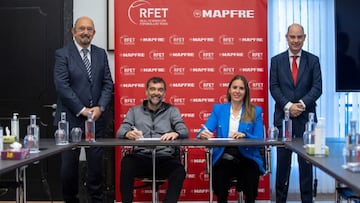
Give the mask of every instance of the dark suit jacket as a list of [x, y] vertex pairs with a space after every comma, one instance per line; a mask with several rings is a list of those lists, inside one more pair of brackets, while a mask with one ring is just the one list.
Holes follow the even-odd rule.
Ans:
[[[81, 110], [84, 107], [100, 106], [104, 108], [107, 106], [112, 97], [113, 85], [107, 57], [105, 50], [91, 44], [91, 59], [92, 81], [89, 80], [88, 75], [80, 54], [74, 42], [73, 42], [68, 45], [60, 49], [56, 50], [55, 55], [54, 80], [57, 93], [57, 107], [54, 122], [55, 126], [59, 120], [61, 112], [66, 112], [70, 127], [80, 127], [84, 128], [84, 122], [87, 118], [81, 115], [76, 116]], [[98, 126], [104, 119], [103, 113], [96, 124], [96, 128], [104, 126]], [[90, 106], [90, 101], [92, 100], [93, 104], [94, 105]]]
[[322, 82], [320, 65], [318, 57], [306, 51], [302, 50], [299, 67], [296, 87], [293, 83], [292, 75], [290, 67], [289, 56], [288, 51], [287, 51], [275, 56], [271, 59], [270, 75], [270, 92], [275, 101], [274, 125], [278, 127], [282, 127], [282, 120], [284, 117], [284, 107], [289, 101], [294, 103], [301, 100], [306, 104], [306, 111], [296, 118], [291, 118], [293, 122], [293, 134], [297, 137], [302, 137], [306, 122], [308, 121], [308, 113], [312, 112], [316, 113], [315, 109], [316, 105], [316, 100], [322, 95]]

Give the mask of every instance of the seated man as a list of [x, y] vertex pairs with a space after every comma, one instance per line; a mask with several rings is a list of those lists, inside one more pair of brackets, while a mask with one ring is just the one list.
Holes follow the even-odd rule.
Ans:
[[[161, 78], [157, 77], [152, 77], [147, 81], [146, 88], [146, 92], [147, 100], [144, 100], [142, 105], [135, 106], [130, 108], [123, 122], [117, 132], [117, 138], [130, 139], [134, 140], [142, 137], [147, 138], [159, 138], [162, 140], [171, 140], [188, 138], [188, 130], [183, 121], [178, 108], [162, 101], [165, 95], [166, 87], [165, 81]], [[156, 149], [156, 176], [166, 177], [168, 180], [168, 187], [166, 195], [163, 203], [176, 203], [179, 197], [186, 174], [184, 167], [179, 158], [178, 150], [170, 146], [158, 146]], [[131, 153], [127, 155], [123, 158], [121, 163], [120, 186], [120, 190], [123, 203], [128, 203], [133, 201], [134, 178], [137, 177], [152, 176], [152, 150], [145, 147], [136, 146]]]

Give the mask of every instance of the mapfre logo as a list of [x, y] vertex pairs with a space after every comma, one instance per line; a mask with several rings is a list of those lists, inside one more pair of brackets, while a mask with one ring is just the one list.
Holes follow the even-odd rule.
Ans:
[[136, 68], [132, 67], [129, 67], [125, 65], [123, 66], [121, 66], [120, 69], [120, 74], [123, 75], [135, 75], [136, 73]]
[[263, 90], [264, 86], [264, 83], [263, 82], [259, 82], [255, 80], [250, 80], [249, 82], [249, 86], [251, 90]]
[[199, 118], [202, 120], [206, 121], [210, 115], [211, 113], [205, 110], [204, 111], [200, 111], [199, 114]]
[[131, 98], [127, 96], [124, 96], [120, 98], [120, 104], [126, 106], [134, 106], [136, 104], [136, 100], [135, 98]]
[[122, 35], [121, 37], [120, 35], [120, 43], [123, 45], [135, 45], [135, 39], [134, 37], [130, 37], [126, 35]]
[[175, 65], [170, 66], [169, 71], [172, 75], [184, 75], [185, 73], [185, 68], [174, 64]]
[[234, 75], [235, 73], [235, 68], [233, 67], [227, 66], [226, 64], [222, 64], [221, 66], [220, 64], [219, 70], [220, 74], [225, 75]]
[[243, 67], [238, 69], [240, 70], [238, 71], [243, 72], [260, 72], [258, 73], [264, 72], [264, 68], [260, 67]]
[[149, 58], [152, 60], [164, 60], [165, 58], [165, 53], [163, 52], [159, 52], [156, 50], [151, 50], [149, 53]]
[[219, 43], [223, 45], [234, 45], [235, 43], [235, 39], [233, 37], [229, 37], [225, 35], [221, 35], [220, 37], [219, 35]]
[[200, 50], [198, 54], [199, 59], [204, 60], [214, 60], [214, 54], [215, 56], [214, 52], [210, 52], [205, 50]]
[[195, 114], [193, 113], [181, 113], [181, 117], [184, 118], [195, 118]]
[[203, 90], [214, 90], [215, 84], [213, 82], [209, 82], [205, 80], [203, 80], [199, 82], [199, 88]]
[[184, 37], [180, 37], [176, 35], [171, 35], [169, 38], [169, 43], [173, 45], [184, 45], [185, 43], [185, 39]]
[[248, 53], [248, 58], [252, 60], [262, 60], [263, 58], [263, 52], [259, 52], [255, 50], [250, 50]]
[[197, 9], [193, 11], [193, 16], [196, 18], [250, 18], [255, 18], [255, 11], [253, 10], [199, 10]]
[[265, 99], [263, 98], [251, 98], [250, 101], [254, 103], [264, 103], [265, 101]]
[[121, 83], [120, 86], [122, 88], [145, 88], [145, 84], [143, 83]]
[[215, 98], [191, 98], [190, 101], [192, 103], [213, 103], [215, 102]]
[[185, 105], [185, 98], [177, 96], [178, 95], [173, 95], [172, 97], [171, 95], [169, 102], [170, 100], [170, 103], [176, 106], [181, 105]]
[[168, 25], [167, 19], [169, 8], [163, 7], [152, 7], [152, 4], [147, 0], [137, 0], [135, 1], [129, 5], [128, 10], [128, 18], [130, 22], [136, 25], [147, 26], [153, 26]]
[[195, 73], [213, 73], [215, 72], [215, 68], [211, 67], [192, 67], [194, 68], [190, 68], [189, 71]]

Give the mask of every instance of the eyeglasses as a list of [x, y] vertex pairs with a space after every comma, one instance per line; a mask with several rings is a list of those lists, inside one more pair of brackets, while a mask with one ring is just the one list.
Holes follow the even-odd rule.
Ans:
[[78, 27], [77, 30], [81, 31], [79, 32], [84, 32], [86, 29], [88, 32], [92, 32], [91, 33], [95, 31], [93, 27], [85, 27], [81, 26], [83, 27]]

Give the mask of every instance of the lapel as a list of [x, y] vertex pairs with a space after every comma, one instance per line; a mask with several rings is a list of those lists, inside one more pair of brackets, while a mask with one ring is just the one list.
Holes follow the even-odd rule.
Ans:
[[292, 85], [294, 88], [294, 81], [292, 77], [292, 74], [290, 64], [288, 51], [284, 51], [280, 59], [280, 63], [282, 63], [281, 67], [285, 70], [280, 71], [285, 75], [281, 78]]
[[99, 54], [97, 52], [96, 46], [95, 48], [92, 44], [91, 47], [91, 70], [93, 81], [95, 78], [94, 76], [96, 75], [97, 71], [96, 67], [99, 67], [97, 66], [98, 62], [98, 58], [95, 56], [99, 56]]
[[73, 41], [72, 46], [70, 46], [70, 50], [69, 51], [71, 56], [77, 65], [86, 77], [88, 78], [87, 73], [87, 71], [84, 63], [82, 59], [82, 57], [77, 48], [75, 44], [75, 41], [74, 43]]
[[231, 102], [229, 102], [225, 104], [221, 110], [222, 113], [221, 114], [222, 122], [218, 123], [220, 124], [221, 133], [222, 137], [228, 137], [229, 129], [230, 114]]
[[300, 83], [301, 79], [306, 71], [307, 66], [305, 65], [308, 64], [308, 59], [307, 55], [305, 51], [302, 51], [302, 53], [300, 59], [299, 69], [297, 79], [298, 83], [299, 81]]

